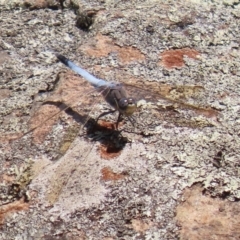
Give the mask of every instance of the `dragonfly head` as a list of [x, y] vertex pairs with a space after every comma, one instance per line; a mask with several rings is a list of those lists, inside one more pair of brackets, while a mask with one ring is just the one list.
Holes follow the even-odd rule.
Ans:
[[129, 116], [133, 114], [137, 107], [137, 105], [135, 99], [131, 98], [121, 98], [118, 102], [118, 110], [126, 116]]

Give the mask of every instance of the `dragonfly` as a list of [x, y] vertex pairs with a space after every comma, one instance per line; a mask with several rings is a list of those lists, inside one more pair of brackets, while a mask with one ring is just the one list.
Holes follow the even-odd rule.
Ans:
[[[207, 108], [204, 108], [175, 99], [167, 97], [160, 93], [159, 89], [151, 89], [151, 85], [147, 86], [147, 85], [144, 86], [138, 83], [139, 86], [124, 83], [114, 82], [110, 82], [96, 77], [91, 74], [68, 59], [64, 56], [60, 54], [55, 54], [58, 60], [90, 83], [94, 87], [97, 92], [100, 92], [105, 100], [113, 109], [107, 112], [100, 114], [97, 120], [102, 117], [108, 114], [113, 113], [117, 111], [119, 113], [118, 118], [116, 124], [116, 129], [118, 129], [118, 125], [124, 115], [130, 121], [133, 126], [135, 121], [132, 115], [136, 112], [138, 102], [143, 98], [150, 101], [156, 101], [156, 99], [160, 99], [165, 100], [172, 103], [176, 105], [180, 108], [190, 109], [207, 116], [216, 114], [215, 110]], [[200, 86], [192, 86], [191, 91], [198, 91], [204, 88]], [[130, 91], [131, 95], [127, 93]]]
[[[166, 96], [168, 92], [172, 89], [180, 90], [180, 92], [190, 91], [190, 96], [203, 90], [204, 88], [200, 86], [186, 86], [174, 87], [172, 88], [168, 86], [164, 89], [163, 85], [156, 86], [156, 84], [149, 83], [143, 82], [137, 82], [137, 84], [122, 83], [104, 80], [96, 77], [74, 63], [64, 56], [60, 54], [56, 54], [56, 58], [62, 63], [76, 73], [82, 77], [89, 83], [94, 87], [94, 91], [98, 92], [102, 95], [105, 100], [113, 109], [103, 113], [98, 116], [96, 122], [102, 117], [106, 115], [111, 113], [118, 112], [118, 116], [117, 121], [115, 127], [117, 131], [119, 124], [125, 116], [134, 127], [137, 119], [132, 116], [138, 111], [139, 102], [143, 99], [149, 102], [155, 102], [159, 100], [164, 100], [170, 103], [169, 108], [174, 111], [177, 109], [185, 109], [194, 111], [198, 114], [206, 116], [208, 118], [216, 117], [217, 111], [211, 108], [207, 107], [200, 107], [196, 105], [185, 102], [181, 100], [181, 96], [177, 98]], [[31, 129], [23, 134], [19, 138], [20, 138], [32, 132], [41, 126], [52, 118], [70, 107], [66, 103], [66, 107], [57, 112], [44, 120], [41, 120], [41, 123]], [[163, 110], [167, 110], [163, 107], [160, 111], [160, 117], [161, 117]], [[170, 122], [172, 119], [171, 114], [168, 118]], [[186, 98], [185, 97], [184, 93], [182, 98]], [[87, 93], [90, 95], [91, 91]], [[188, 126], [188, 123], [185, 124]]]
[[58, 54], [55, 56], [64, 64], [72, 70], [81, 76], [86, 80], [94, 87], [96, 91], [101, 93], [107, 103], [115, 109], [107, 112], [105, 112], [99, 115], [98, 119], [108, 114], [118, 111], [119, 113], [116, 125], [116, 128], [118, 128], [118, 125], [123, 115], [127, 117], [134, 126], [133, 119], [131, 116], [135, 111], [137, 107], [137, 104], [135, 99], [127, 96], [127, 93], [124, 87], [121, 83], [109, 82], [102, 79], [97, 78], [78, 66], [62, 55]]

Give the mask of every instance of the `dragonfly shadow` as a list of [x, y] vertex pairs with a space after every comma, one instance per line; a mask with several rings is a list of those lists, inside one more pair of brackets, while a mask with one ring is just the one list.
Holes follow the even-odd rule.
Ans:
[[105, 159], [109, 159], [118, 156], [129, 141], [126, 137], [123, 136], [120, 130], [116, 129], [116, 123], [114, 123], [102, 120], [97, 120], [91, 117], [87, 114], [81, 114], [77, 111], [65, 104], [61, 102], [46, 101], [44, 104], [48, 104], [56, 106], [61, 109], [59, 111], [64, 111], [77, 123], [82, 126], [82, 132], [79, 128], [80, 136], [85, 136], [93, 142], [99, 142], [100, 144], [99, 150], [101, 157]]
[[119, 155], [125, 146], [129, 141], [127, 138], [122, 135], [122, 131], [117, 130], [116, 127], [116, 123], [106, 122], [108, 121], [100, 120], [96, 121], [95, 119], [91, 118], [87, 121], [86, 127], [87, 133], [88, 139], [89, 137], [92, 141], [96, 141], [100, 142], [100, 146], [99, 149], [101, 157], [105, 159], [110, 159]]
[[46, 101], [41, 105], [52, 105], [57, 107], [58, 109], [59, 107], [59, 113], [63, 111], [65, 111], [65, 113], [72, 117], [73, 120], [77, 123], [81, 124], [85, 124], [87, 121], [87, 115], [81, 114], [80, 114], [71, 107], [64, 103], [59, 101]]
[[116, 123], [113, 123], [102, 120], [98, 120], [98, 121], [92, 118], [89, 118], [85, 126], [86, 132], [86, 136], [94, 142], [99, 142], [100, 144], [98, 149], [101, 157], [104, 159], [110, 159], [116, 157], [120, 155], [125, 146], [129, 141], [127, 138], [122, 135], [122, 131], [117, 130], [116, 127]]

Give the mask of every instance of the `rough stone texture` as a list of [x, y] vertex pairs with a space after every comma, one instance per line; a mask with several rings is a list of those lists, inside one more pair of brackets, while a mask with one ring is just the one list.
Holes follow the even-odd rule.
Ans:
[[182, 226], [181, 235], [181, 239], [220, 239], [218, 240], [227, 239], [237, 239], [240, 237], [239, 222], [238, 215], [239, 217], [239, 202], [232, 202], [225, 200], [217, 198], [211, 198], [208, 196], [202, 194], [203, 188], [198, 184], [189, 189], [186, 189], [182, 197], [183, 202], [177, 207], [176, 219], [180, 220], [178, 224]]
[[[1, 176], [0, 197], [2, 206], [0, 207], [1, 239], [232, 239], [239, 239], [239, 220], [238, 201], [240, 197], [240, 164], [239, 157], [240, 111], [239, 82], [240, 72], [239, 27], [240, 9], [239, 1], [95, 1], [5, 1], [0, 1], [0, 120], [1, 124], [0, 151]], [[86, 82], [57, 62], [54, 53], [61, 53], [101, 79], [123, 82], [140, 88], [129, 87], [128, 92], [139, 100], [139, 110], [135, 113], [136, 123], [134, 128], [128, 121], [120, 123], [121, 134], [115, 128], [116, 115], [107, 116], [96, 125], [93, 120], [108, 107]]]

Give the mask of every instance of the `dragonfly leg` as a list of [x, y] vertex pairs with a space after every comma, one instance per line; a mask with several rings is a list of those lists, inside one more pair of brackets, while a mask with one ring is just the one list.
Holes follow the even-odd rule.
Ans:
[[136, 121], [133, 117], [129, 116], [127, 117], [129, 121], [130, 121], [134, 128], [134, 122], [136, 122]]
[[[122, 119], [123, 114], [119, 112], [119, 114], [116, 125], [116, 129], [118, 129], [118, 125], [119, 123]], [[133, 117], [129, 116], [127, 116], [128, 120], [130, 121], [134, 128], [134, 124], [135, 120]]]
[[[116, 110], [111, 110], [107, 112], [104, 112], [97, 117], [96, 121], [97, 123], [99, 119], [104, 116], [110, 114], [114, 113]], [[118, 129], [118, 126], [122, 119], [123, 115], [123, 114], [119, 112], [118, 118], [116, 124], [116, 129]], [[130, 121], [133, 126], [134, 126], [135, 119], [133, 117], [129, 117], [129, 116], [127, 117], [129, 121]]]
[[116, 124], [116, 128], [118, 131], [118, 125], [122, 118], [122, 116], [123, 114], [119, 112], [118, 118]]
[[97, 123], [99, 119], [104, 116], [110, 114], [114, 113], [116, 110], [109, 110], [111, 111], [101, 113], [97, 118], [96, 121]]

